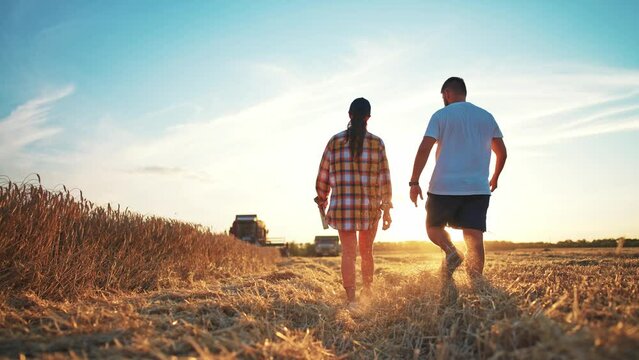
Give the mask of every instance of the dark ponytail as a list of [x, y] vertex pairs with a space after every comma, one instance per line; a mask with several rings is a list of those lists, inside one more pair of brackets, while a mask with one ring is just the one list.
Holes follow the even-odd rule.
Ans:
[[364, 98], [357, 98], [350, 104], [349, 114], [352, 120], [348, 123], [346, 140], [349, 144], [349, 148], [353, 158], [358, 158], [361, 154], [363, 150], [363, 145], [366, 132], [366, 118], [370, 116], [371, 108], [369, 101]]

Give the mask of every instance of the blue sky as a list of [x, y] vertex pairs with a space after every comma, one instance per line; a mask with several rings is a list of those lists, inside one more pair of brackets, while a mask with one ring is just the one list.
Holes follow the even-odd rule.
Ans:
[[[328, 138], [347, 126], [346, 110], [353, 97], [366, 96], [374, 106], [369, 130], [386, 140], [394, 185], [395, 219], [393, 229], [379, 235], [379, 240], [425, 239], [424, 208], [410, 208], [407, 184], [414, 155], [430, 115], [442, 106], [438, 90], [444, 80], [453, 75], [465, 77], [469, 90], [468, 100], [493, 112], [503, 130], [510, 157], [499, 188], [492, 198], [487, 238], [526, 241], [617, 236], [639, 237], [639, 219], [635, 204], [639, 201], [639, 76], [639, 27], [634, 18], [639, 6], [635, 1], [529, 2], [385, 2], [195, 1], [80, 2], [2, 1], [0, 9], [0, 172], [18, 180], [35, 171], [41, 174], [47, 187], [61, 183], [80, 188], [97, 203], [115, 202], [145, 214], [157, 214], [205, 224], [223, 232], [237, 213], [258, 213], [269, 225], [272, 235], [303, 242], [322, 232], [311, 199], [319, 157]], [[434, 162], [432, 158], [421, 182], [426, 183]]]

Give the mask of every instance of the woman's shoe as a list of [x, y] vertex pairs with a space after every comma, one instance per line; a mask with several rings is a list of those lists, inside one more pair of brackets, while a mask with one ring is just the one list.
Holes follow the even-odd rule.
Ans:
[[369, 285], [364, 285], [363, 289], [360, 292], [360, 297], [364, 298], [368, 298], [372, 297], [373, 292], [372, 294], [371, 286]]
[[345, 288], [346, 293], [346, 297], [347, 303], [352, 303], [356, 301], [356, 291], [355, 287], [348, 287], [350, 288]]

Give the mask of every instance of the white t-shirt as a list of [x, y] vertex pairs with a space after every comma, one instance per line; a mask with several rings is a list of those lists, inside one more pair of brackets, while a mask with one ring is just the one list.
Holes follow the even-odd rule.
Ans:
[[424, 135], [437, 139], [436, 165], [430, 181], [429, 192], [434, 194], [445, 195], [490, 195], [489, 180], [488, 181], [490, 163], [492, 138], [502, 138], [503, 136], [493, 116], [483, 109], [468, 102], [455, 102], [435, 112], [431, 118]]

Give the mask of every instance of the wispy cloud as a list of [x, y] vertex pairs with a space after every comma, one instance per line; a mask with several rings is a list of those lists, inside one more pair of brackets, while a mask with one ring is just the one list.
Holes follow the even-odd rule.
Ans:
[[151, 166], [150, 166], [139, 167], [134, 169], [129, 172], [135, 174], [152, 175], [176, 175], [184, 173], [184, 169], [176, 167]]
[[0, 121], [0, 159], [7, 160], [11, 160], [23, 154], [24, 148], [29, 145], [58, 134], [63, 129], [48, 126], [47, 123], [52, 105], [74, 92], [74, 86], [68, 86], [53, 92], [49, 93], [29, 101], [19, 106], [5, 118]]
[[521, 147], [535, 147], [581, 137], [596, 136], [602, 134], [639, 130], [639, 91], [639, 71], [620, 69], [567, 67], [546, 68], [543, 73], [535, 72], [524, 76], [513, 73], [503, 75], [496, 81], [492, 82], [488, 95], [482, 95], [490, 105], [488, 109], [497, 109], [502, 120], [501, 126], [506, 128], [510, 144]]
[[181, 121], [191, 121], [199, 115], [200, 115], [203, 110], [203, 107], [194, 103], [179, 103], [181, 104], [171, 105], [166, 107], [158, 110], [154, 110], [143, 115], [141, 118], [146, 121], [151, 120], [157, 120], [168, 119], [174, 121], [176, 117], [183, 120]]
[[211, 177], [206, 172], [200, 171], [190, 171], [183, 168], [177, 167], [153, 166], [141, 166], [127, 172], [134, 175], [153, 176], [172, 176], [184, 179], [190, 180], [194, 180], [200, 182], [207, 183], [211, 183], [212, 181]]

